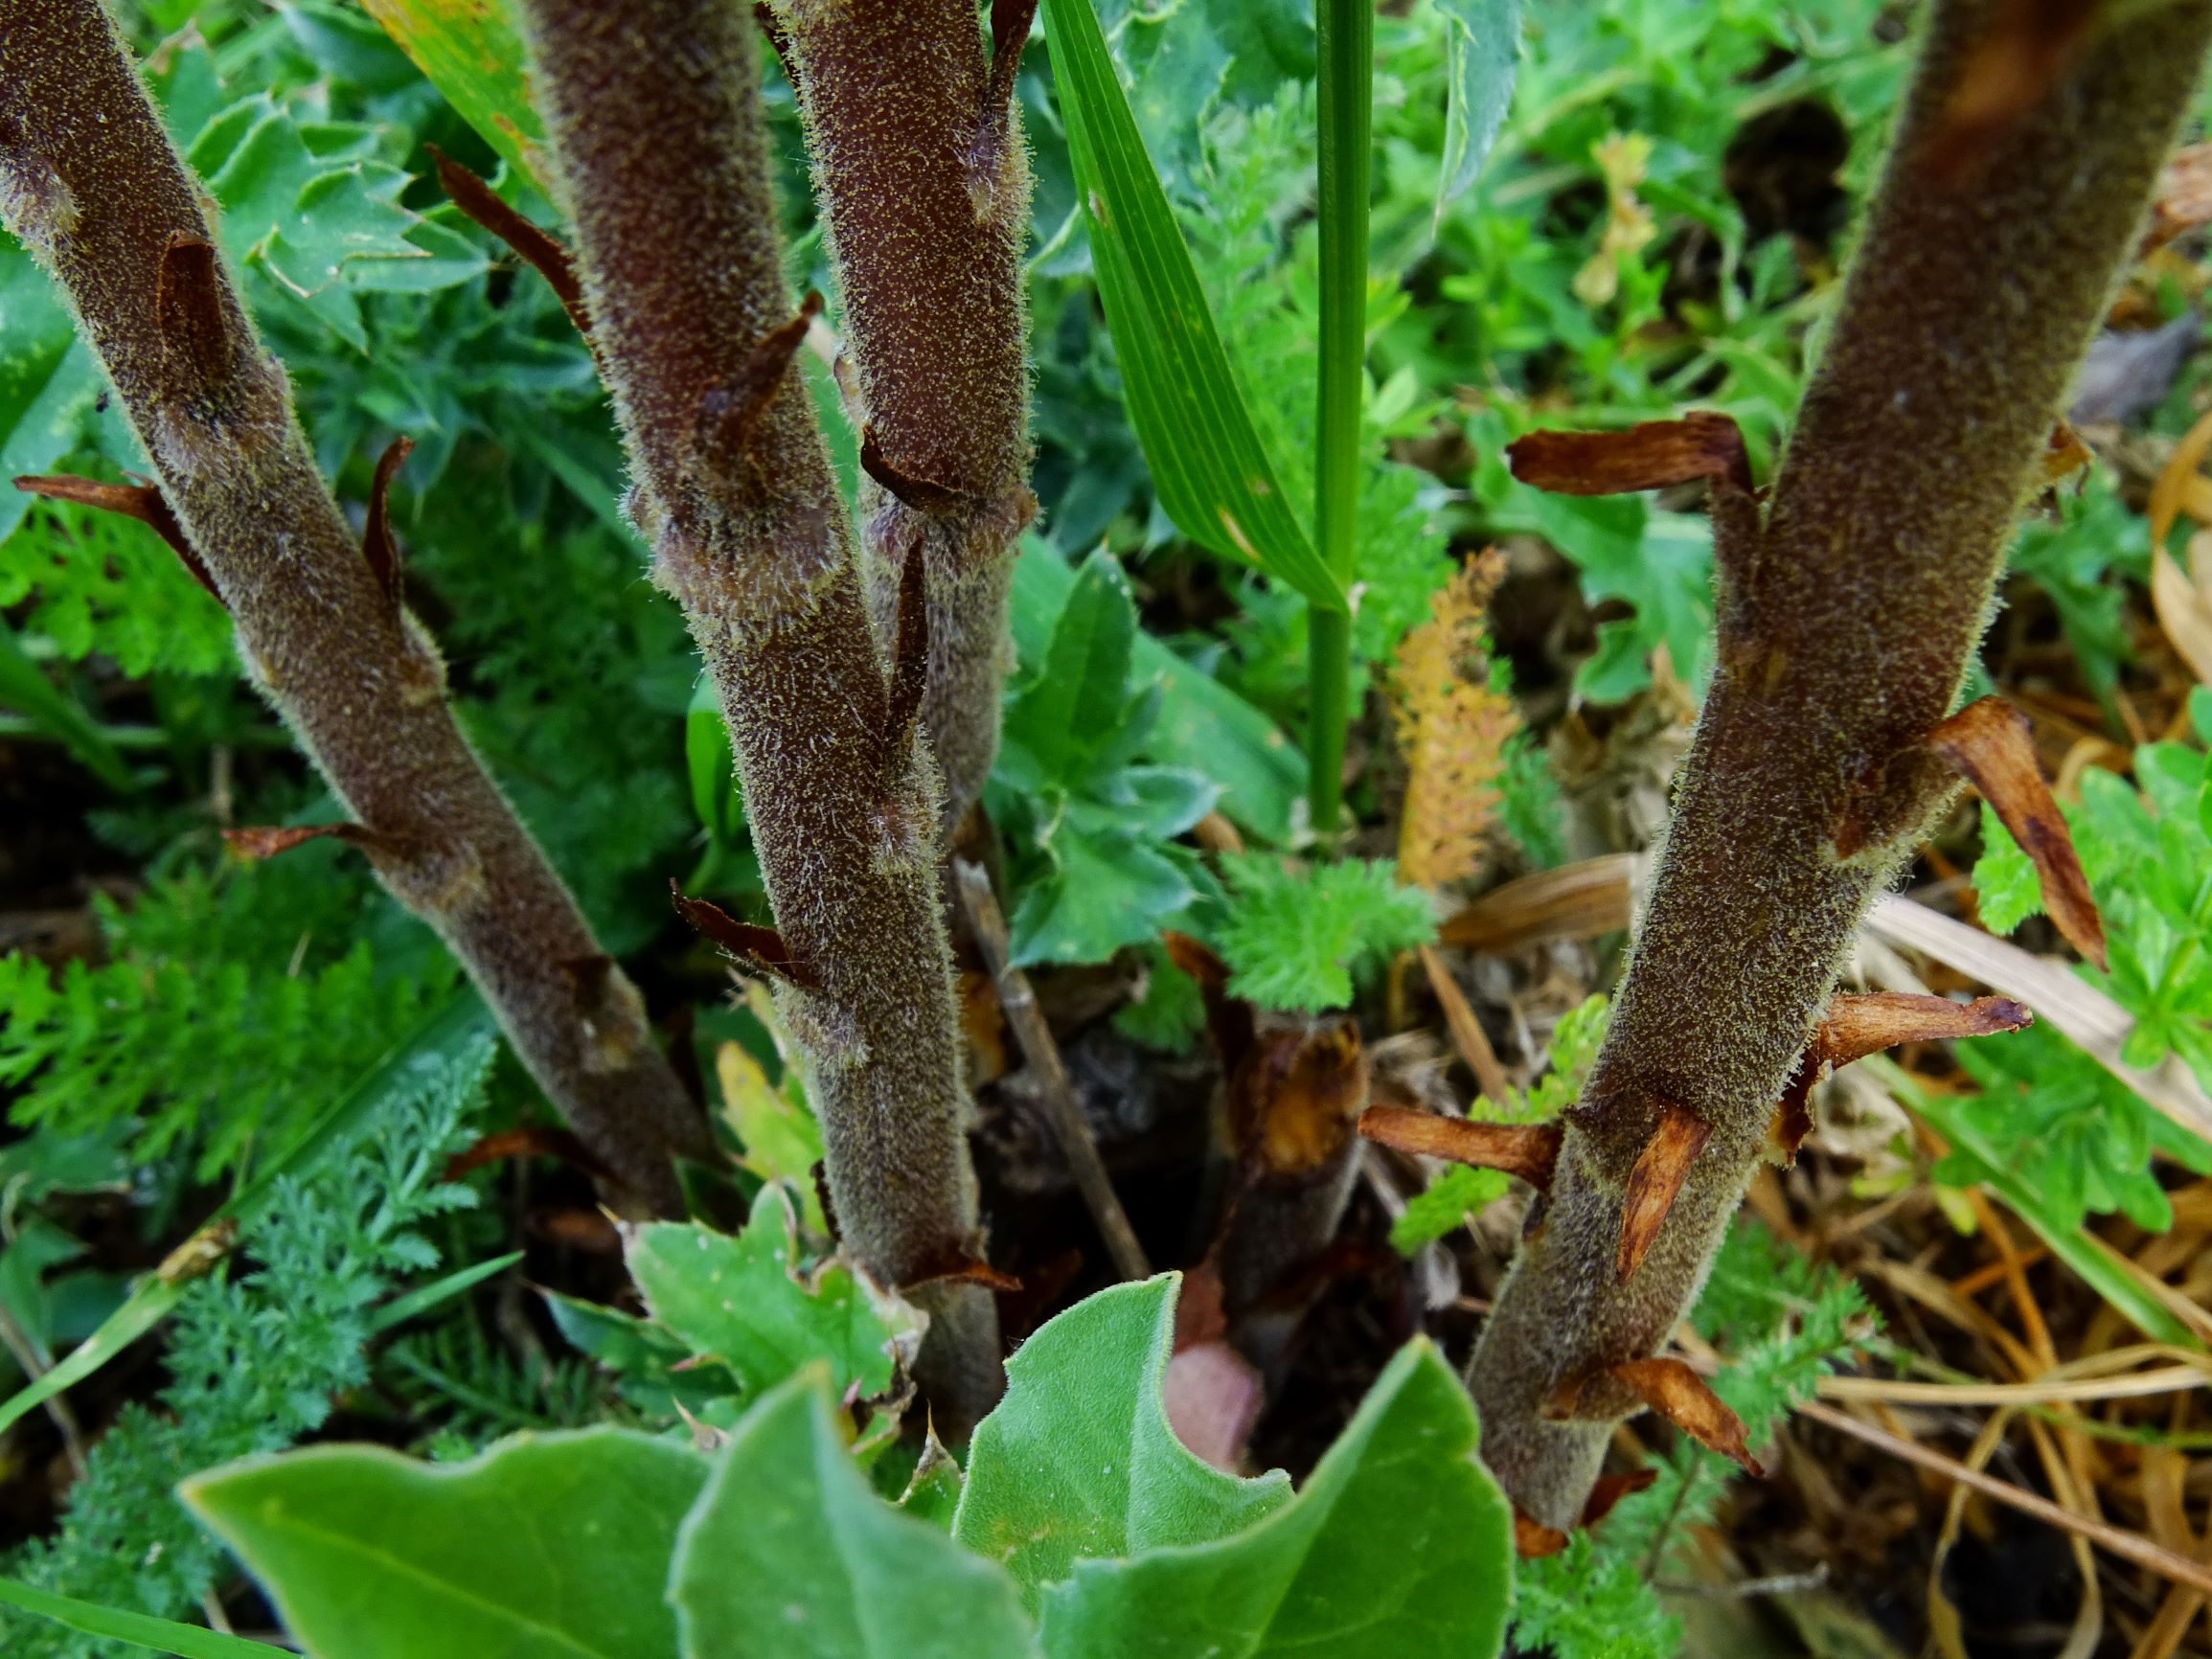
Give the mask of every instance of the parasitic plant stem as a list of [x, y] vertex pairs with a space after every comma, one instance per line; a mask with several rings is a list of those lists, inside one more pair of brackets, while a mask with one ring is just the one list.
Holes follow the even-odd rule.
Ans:
[[1616, 1420], [1653, 1401], [1697, 1433], [1717, 1402], [1652, 1357], [1691, 1307], [1777, 1115], [1777, 1102], [1822, 1019], [1857, 920], [1953, 795], [1960, 731], [2018, 746], [1999, 720], [1949, 716], [1984, 626], [2008, 539], [2067, 389], [2135, 233], [2212, 34], [2212, 0], [2042, 8], [1998, 0], [1937, 0], [1928, 13], [1921, 63], [1824, 352], [1765, 511], [1711, 417], [1615, 437], [1605, 466], [1578, 481], [1550, 466], [1577, 441], [1516, 449], [1516, 469], [1584, 492], [1649, 487], [1641, 464], [1711, 479], [1719, 592], [1719, 659], [1606, 1044], [1567, 1125], [1548, 1193], [1479, 1344], [1469, 1377], [1484, 1419], [1484, 1455], [1534, 1524], [1563, 1531], [1583, 1512]]
[[918, 563], [907, 565], [885, 657], [870, 625], [857, 559], [812, 405], [791, 363], [813, 306], [796, 307], [784, 278], [759, 86], [761, 42], [749, 11], [725, 0], [525, 0], [525, 31], [566, 203], [594, 341], [627, 437], [636, 481], [630, 510], [655, 549], [656, 578], [681, 603], [723, 704], [778, 936], [728, 926], [721, 933], [777, 975], [776, 994], [803, 1056], [807, 1084], [824, 1130], [831, 1202], [845, 1243], [865, 1269], [930, 1311], [920, 1375], [942, 1430], [964, 1434], [1003, 1386], [994, 1309], [985, 1287], [953, 978], [937, 881], [941, 785], [919, 718], [927, 631]]
[[[388, 890], [437, 930], [472, 976], [525, 1064], [597, 1158], [619, 1177], [626, 1208], [680, 1213], [673, 1155], [714, 1156], [706, 1123], [654, 1043], [638, 991], [596, 943], [574, 901], [457, 730], [438, 652], [402, 603], [381, 498], [402, 447], [381, 468], [366, 544], [351, 531], [321, 479], [296, 419], [285, 372], [261, 347], [218, 247], [204, 196], [165, 132], [121, 36], [99, 0], [0, 0], [0, 215], [55, 277], [154, 466], [159, 489], [68, 480], [22, 480], [25, 486], [130, 511], [160, 527], [231, 612], [249, 672], [356, 820], [341, 832], [365, 852]], [[259, 841], [273, 851], [299, 836]]]

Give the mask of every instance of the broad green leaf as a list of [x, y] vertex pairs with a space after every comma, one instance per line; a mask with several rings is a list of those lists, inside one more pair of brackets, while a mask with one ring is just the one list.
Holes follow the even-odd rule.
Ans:
[[1044, 0], [1047, 37], [1102, 298], [1118, 354], [1128, 413], [1147, 456], [1161, 505], [1184, 535], [1224, 557], [1255, 567], [1299, 590], [1315, 606], [1347, 609], [1346, 592], [1318, 557], [1252, 424], [1192, 261], [1138, 130], [1089, 0]]
[[1041, 1625], [1049, 1659], [1402, 1659], [1416, 1654], [1485, 1659], [1499, 1652], [1513, 1590], [1511, 1506], [1477, 1457], [1478, 1431], [1472, 1401], [1431, 1343], [1418, 1338], [1392, 1359], [1345, 1431], [1294, 1499], [1244, 1530], [1212, 1541], [1152, 1549], [1124, 1560], [1080, 1559], [1069, 1581], [1045, 1591]]
[[[1304, 755], [1272, 721], [1224, 685], [1180, 659], [1155, 638], [1140, 631], [1133, 645], [1133, 667], [1138, 679], [1159, 686], [1161, 706], [1139, 752], [1156, 762], [1199, 772], [1221, 786], [1220, 809], [1243, 828], [1275, 843], [1290, 838], [1292, 805], [1302, 797], [1307, 778]], [[1025, 537], [1015, 568], [1012, 604], [1012, 626], [1017, 652], [1024, 662], [1041, 661], [1076, 579], [1075, 572], [1050, 544], [1034, 535]]]
[[1153, 701], [1132, 693], [1129, 670], [1138, 625], [1128, 577], [1119, 560], [1102, 547], [1085, 560], [1066, 597], [1043, 654], [1005, 712], [1003, 769], [1009, 782], [1027, 791], [1079, 788], [1128, 759], [1150, 723]]
[[1164, 920], [1189, 905], [1197, 894], [1174, 859], [1126, 835], [1093, 835], [1064, 822], [1050, 843], [1059, 869], [1025, 887], [1011, 923], [1012, 962], [1022, 966], [1039, 963], [1098, 963], [1110, 958], [1119, 948], [1156, 937]]
[[277, 1659], [285, 1650], [229, 1634], [68, 1598], [8, 1579], [0, 1579], [0, 1603], [44, 1618], [80, 1634], [124, 1643], [186, 1659]]
[[[271, 1163], [216, 1212], [210, 1222], [233, 1221], [243, 1225], [266, 1212], [282, 1180], [302, 1178], [352, 1139], [364, 1118], [392, 1097], [452, 1065], [490, 1030], [490, 1013], [474, 992], [463, 992], [426, 1020], [353, 1082], [295, 1148]], [[181, 1299], [190, 1282], [148, 1275], [95, 1333], [37, 1379], [0, 1404], [0, 1432], [59, 1393], [91, 1375], [160, 1323]]]
[[1520, 0], [1434, 0], [1446, 20], [1447, 64], [1447, 120], [1435, 211], [1439, 219], [1450, 202], [1467, 190], [1478, 175], [1507, 114], [1516, 75], [1520, 29]]
[[920, 1335], [922, 1317], [907, 1305], [869, 1285], [834, 1258], [802, 1278], [793, 1212], [785, 1190], [772, 1184], [762, 1189], [744, 1232], [734, 1238], [696, 1223], [647, 1223], [627, 1231], [627, 1261], [655, 1320], [697, 1353], [725, 1365], [749, 1396], [766, 1392], [815, 1359], [828, 1360], [840, 1392], [856, 1385], [864, 1398], [888, 1391], [897, 1372], [896, 1352], [910, 1353]]
[[276, 1604], [287, 1629], [321, 1659], [674, 1659], [676, 1620], [662, 1596], [679, 1526], [709, 1477], [708, 1462], [687, 1445], [604, 1427], [570, 1434], [516, 1436], [464, 1465], [425, 1466], [380, 1447], [331, 1445], [233, 1465], [186, 1482], [184, 1500], [240, 1557]]
[[741, 1042], [724, 1041], [717, 1050], [716, 1072], [722, 1097], [724, 1120], [736, 1132], [742, 1148], [739, 1163], [765, 1182], [788, 1182], [801, 1199], [804, 1222], [810, 1232], [826, 1234], [830, 1231], [814, 1192], [813, 1170], [825, 1155], [820, 1125], [807, 1106], [796, 1071], [787, 1066], [780, 1085], [771, 1084], [762, 1064]]
[[550, 195], [551, 171], [542, 124], [530, 102], [521, 39], [510, 0], [363, 0], [364, 7], [459, 114], [506, 160], [529, 177], [541, 193]]
[[1248, 1526], [1288, 1500], [1288, 1480], [1281, 1471], [1245, 1481], [1216, 1470], [1181, 1446], [1168, 1421], [1159, 1392], [1173, 1343], [1174, 1310], [1181, 1275], [1168, 1274], [1096, 1293], [1041, 1327], [1007, 1362], [1007, 1396], [975, 1431], [954, 1534], [964, 1545], [1009, 1568], [1032, 1600], [1042, 1587], [1067, 1578], [1076, 1560], [1219, 1539]]
[[34, 498], [5, 485], [15, 476], [47, 472], [75, 445], [81, 423], [104, 389], [105, 381], [88, 348], [77, 340], [73, 319], [30, 254], [11, 239], [0, 235], [0, 540], [18, 526]]
[[764, 1397], [741, 1420], [678, 1540], [668, 1590], [680, 1626], [684, 1659], [1035, 1659], [1036, 1644], [1015, 1585], [1004, 1570], [961, 1549], [937, 1527], [884, 1503], [856, 1467], [832, 1419], [828, 1375], [817, 1366]]
[[[353, 290], [417, 290], [451, 285], [486, 269], [484, 259], [454, 234], [431, 227], [397, 200], [409, 179], [404, 171], [370, 157], [373, 129], [342, 124], [303, 125], [269, 94], [259, 94], [223, 110], [194, 141], [187, 156], [221, 205], [220, 231], [225, 250], [239, 265], [260, 271], [359, 351], [368, 345]], [[429, 246], [415, 235], [428, 233]]]

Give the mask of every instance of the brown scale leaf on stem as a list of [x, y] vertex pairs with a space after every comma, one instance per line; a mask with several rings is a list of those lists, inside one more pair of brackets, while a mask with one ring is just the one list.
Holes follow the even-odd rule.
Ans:
[[1556, 1555], [1565, 1549], [1569, 1540], [1568, 1533], [1540, 1524], [1516, 1505], [1513, 1511], [1515, 1551], [1519, 1559], [1537, 1559]]
[[168, 371], [177, 385], [184, 388], [217, 387], [229, 378], [237, 360], [239, 343], [225, 301], [217, 251], [208, 241], [180, 231], [171, 233], [161, 256], [156, 284], [156, 320]]
[[1541, 1192], [1550, 1188], [1562, 1137], [1560, 1125], [1510, 1125], [1476, 1122], [1402, 1107], [1378, 1106], [1369, 1108], [1359, 1119], [1358, 1131], [1362, 1137], [1406, 1154], [1435, 1157], [1515, 1175]]
[[977, 507], [978, 500], [956, 488], [923, 477], [892, 462], [884, 452], [874, 424], [863, 425], [858, 463], [869, 477], [904, 505], [925, 513], [951, 513]]
[[777, 929], [740, 921], [711, 902], [684, 895], [673, 877], [670, 883], [673, 907], [687, 923], [741, 962], [804, 989], [819, 989], [820, 978], [811, 967], [793, 957]]
[[498, 196], [484, 178], [453, 160], [435, 145], [425, 145], [447, 196], [468, 218], [495, 237], [534, 269], [548, 284], [581, 333], [589, 341], [591, 333], [589, 311], [570, 256], [565, 246]]
[[810, 290], [804, 295], [794, 316], [764, 333], [730, 377], [705, 394], [700, 402], [697, 441], [701, 456], [715, 461], [737, 461], [749, 468], [754, 466], [753, 445], [764, 416], [785, 385], [787, 375], [813, 318], [820, 313], [824, 302], [820, 293]]
[[309, 826], [279, 827], [251, 827], [224, 830], [221, 833], [227, 847], [243, 859], [256, 862], [274, 857], [316, 839], [334, 838], [368, 852], [397, 851], [399, 844], [394, 838], [354, 823], [332, 823]]
[[1712, 1135], [1712, 1125], [1679, 1105], [1668, 1104], [1662, 1112], [1649, 1142], [1633, 1166], [1624, 1193], [1622, 1228], [1615, 1261], [1616, 1278], [1624, 1283], [1632, 1277], [1652, 1247], [1696, 1161]]
[[1017, 1293], [1023, 1288], [1023, 1282], [1018, 1278], [994, 1267], [981, 1258], [968, 1251], [949, 1249], [923, 1265], [920, 1272], [900, 1288], [902, 1295], [931, 1284], [964, 1284], [978, 1286], [995, 1293]]
[[1594, 1528], [1623, 1500], [1646, 1489], [1655, 1483], [1658, 1473], [1657, 1467], [1649, 1466], [1601, 1477], [1593, 1489], [1579, 1519], [1584, 1528]]
[[1951, 185], [1961, 182], [1974, 170], [1975, 162], [2015, 124], [2024, 119], [2047, 95], [2089, 35], [2109, 0], [2005, 0], [1965, 61], [1963, 72], [1922, 152], [1922, 163], [1935, 179]]
[[1640, 423], [1623, 430], [1585, 432], [1547, 430], [1529, 433], [1509, 444], [1506, 453], [1516, 479], [1552, 493], [1594, 497], [1667, 487], [1706, 479], [1748, 495], [1753, 488], [1746, 449], [1735, 420], [1719, 413], [1698, 411], [1676, 420]]
[[2070, 943], [2100, 969], [2108, 966], [2104, 927], [2065, 823], [2037, 761], [2026, 717], [1998, 696], [1978, 699], [1936, 725], [1927, 735], [1927, 747], [1948, 761], [1980, 792], [2034, 864], [2051, 919]]
[[885, 728], [884, 767], [887, 778], [895, 779], [905, 770], [913, 747], [927, 684], [929, 639], [929, 621], [925, 590], [924, 559], [918, 544], [909, 548], [901, 575]]
[[1943, 997], [1905, 993], [1880, 992], [1836, 996], [1784, 1089], [1769, 1136], [1782, 1166], [1790, 1166], [1813, 1124], [1809, 1102], [1812, 1086], [1824, 1075], [1875, 1053], [1908, 1042], [1943, 1040], [2008, 1033], [2034, 1023], [2034, 1014], [2024, 1004], [1999, 996], [1981, 997], [1964, 1005]]
[[197, 555], [161, 490], [150, 483], [128, 486], [103, 483], [72, 475], [16, 476], [12, 481], [16, 490], [114, 512], [148, 525], [167, 542], [200, 586], [219, 602], [222, 598], [209, 570]]
[[391, 485], [415, 445], [410, 438], [402, 436], [395, 438], [382, 453], [375, 469], [364, 530], [363, 551], [372, 571], [396, 609], [402, 603], [403, 577], [399, 550], [390, 526], [388, 496]]
[[1617, 1362], [1562, 1380], [1546, 1398], [1542, 1415], [1556, 1421], [1575, 1420], [1592, 1381], [1602, 1377], [1616, 1381], [1652, 1410], [1709, 1449], [1729, 1458], [1756, 1479], [1766, 1472], [1747, 1448], [1745, 1428], [1738, 1415], [1715, 1395], [1708, 1384], [1686, 1361], [1668, 1355]]

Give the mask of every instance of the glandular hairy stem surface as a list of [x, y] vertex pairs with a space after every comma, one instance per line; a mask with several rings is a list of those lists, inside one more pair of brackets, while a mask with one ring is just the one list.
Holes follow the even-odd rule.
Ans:
[[1736, 467], [1710, 467], [1719, 587], [1719, 659], [1606, 1045], [1566, 1125], [1554, 1176], [1470, 1368], [1489, 1461], [1529, 1518], [1562, 1531], [1583, 1511], [1615, 1421], [1650, 1400], [1632, 1367], [1654, 1353], [1692, 1304], [1767, 1136], [1777, 1101], [1829, 1002], [1854, 925], [1957, 785], [1932, 731], [1950, 710], [1985, 624], [2008, 536], [2198, 78], [2212, 22], [2212, 0], [2105, 5], [2049, 52], [2017, 50], [2048, 10], [1990, 0], [1940, 0], [1928, 10], [1920, 66], [1828, 340], [1768, 500], [1761, 504]]
[[942, 1432], [963, 1432], [993, 1400], [1002, 1383], [994, 1308], [970, 1270], [981, 1256], [952, 972], [938, 894], [940, 779], [918, 720], [926, 638], [919, 583], [906, 583], [882, 649], [870, 626], [858, 561], [813, 409], [792, 363], [806, 322], [783, 277], [759, 88], [761, 43], [750, 11], [722, 0], [526, 0], [525, 32], [566, 205], [572, 216], [593, 342], [613, 393], [637, 477], [630, 509], [654, 546], [657, 580], [681, 602], [721, 699], [780, 942], [777, 996], [803, 1056], [810, 1097], [823, 1125], [832, 1208], [847, 1247], [879, 1282], [908, 1291], [931, 1312], [921, 1375]]
[[671, 1158], [713, 1156], [705, 1121], [654, 1044], [638, 991], [597, 943], [572, 898], [461, 736], [447, 702], [444, 667], [434, 646], [401, 602], [388, 525], [373, 512], [368, 547], [350, 529], [320, 477], [294, 414], [285, 371], [260, 345], [219, 249], [205, 197], [171, 143], [101, 0], [0, 0], [0, 213], [57, 280], [151, 461], [159, 489], [37, 480], [49, 491], [123, 507], [162, 526], [232, 614], [243, 662], [356, 821], [346, 831], [399, 901], [435, 927], [478, 985], [525, 1064], [619, 1187], [624, 1207], [675, 1213], [682, 1201]]

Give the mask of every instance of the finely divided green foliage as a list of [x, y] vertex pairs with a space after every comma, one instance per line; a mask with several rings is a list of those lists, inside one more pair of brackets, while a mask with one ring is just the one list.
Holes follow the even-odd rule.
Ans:
[[[1680, 1648], [1680, 1626], [1661, 1606], [1651, 1580], [1666, 1575], [1676, 1551], [1692, 1546], [1693, 1531], [1708, 1524], [1737, 1469], [1726, 1459], [1677, 1434], [1651, 1487], [1623, 1500], [1596, 1530], [1576, 1530], [1563, 1553], [1521, 1564], [1517, 1577], [1513, 1636], [1522, 1649], [1549, 1648], [1559, 1659], [1671, 1659]], [[1875, 1319], [1858, 1284], [1808, 1261], [1754, 1221], [1742, 1217], [1727, 1235], [1691, 1321], [1700, 1335], [1720, 1348], [1728, 1361], [1713, 1381], [1717, 1391], [1744, 1420], [1751, 1445], [1763, 1446], [1791, 1406], [1811, 1397], [1820, 1377], [1849, 1362], [1855, 1350], [1876, 1335]]]
[[186, 867], [142, 893], [131, 909], [96, 900], [110, 960], [98, 967], [74, 960], [57, 974], [24, 955], [0, 958], [0, 1080], [20, 1089], [10, 1106], [13, 1122], [77, 1135], [126, 1124], [140, 1160], [189, 1154], [201, 1178], [283, 1156], [308, 1131], [326, 1097], [328, 1079], [359, 1072], [450, 992], [455, 975], [444, 962], [420, 951], [418, 972], [395, 972], [404, 941], [388, 943], [381, 970], [370, 943], [346, 943], [376, 924], [376, 900], [331, 850], [303, 849], [290, 863], [210, 872]]
[[517, 1437], [465, 1466], [422, 1465], [377, 1447], [328, 1446], [217, 1469], [187, 1482], [183, 1494], [196, 1514], [235, 1550], [271, 1596], [289, 1630], [319, 1659], [430, 1659], [496, 1653], [514, 1659], [673, 1659], [676, 1618], [662, 1597], [678, 1525], [709, 1477], [708, 1462], [689, 1446], [622, 1430], [598, 1428], [572, 1434]]
[[1076, 1560], [1069, 1580], [1047, 1590], [1041, 1618], [1050, 1659], [1285, 1659], [1322, 1651], [1334, 1659], [1394, 1659], [1425, 1652], [1486, 1659], [1499, 1650], [1512, 1594], [1513, 1557], [1511, 1507], [1478, 1460], [1476, 1418], [1464, 1389], [1431, 1344], [1417, 1338], [1393, 1358], [1305, 1486], [1287, 1505], [1232, 1536], [1153, 1549], [1128, 1560]]
[[[130, 1404], [92, 1449], [60, 1531], [5, 1562], [6, 1574], [36, 1587], [171, 1619], [193, 1611], [218, 1576], [220, 1555], [171, 1499], [175, 1483], [214, 1463], [285, 1447], [326, 1422], [334, 1395], [368, 1381], [367, 1347], [379, 1303], [398, 1283], [428, 1274], [440, 1255], [420, 1230], [437, 1217], [474, 1203], [470, 1188], [441, 1182], [445, 1160], [465, 1141], [464, 1126], [479, 1109], [491, 1046], [478, 1037], [457, 1056], [429, 1059], [415, 1080], [342, 1128], [342, 1138], [310, 1175], [279, 1181], [268, 1209], [245, 1226], [239, 1251], [257, 1265], [233, 1277], [223, 1270], [186, 1288], [169, 1329], [168, 1381], [154, 1407]], [[0, 1619], [0, 1640], [12, 1659], [68, 1659], [106, 1650], [48, 1626]]]
[[[360, 842], [392, 894], [434, 927], [474, 977], [538, 1081], [641, 1208], [675, 1208], [673, 1151], [708, 1152], [705, 1127], [653, 1041], [637, 990], [604, 954], [565, 889], [462, 737], [445, 699], [445, 667], [387, 574], [376, 569], [326, 487], [292, 406], [287, 376], [256, 334], [231, 263], [242, 260], [348, 339], [361, 339], [355, 299], [337, 276], [356, 267], [386, 287], [418, 285], [413, 271], [441, 263], [415, 218], [389, 200], [403, 179], [357, 151], [358, 133], [329, 133], [338, 166], [322, 169], [303, 129], [271, 99], [249, 99], [206, 123], [192, 148], [232, 196], [219, 228], [101, 0], [11, 0], [0, 18], [0, 90], [13, 117], [0, 170], [11, 227], [49, 270], [110, 381], [172, 512], [238, 625], [240, 658], [367, 835]], [[469, 273], [483, 266], [475, 248], [442, 229], [435, 238]]]
[[1033, 1606], [1044, 1586], [1065, 1579], [1079, 1558], [1125, 1556], [1162, 1546], [1200, 1543], [1233, 1534], [1288, 1501], [1288, 1481], [1280, 1473], [1246, 1481], [1211, 1468], [1182, 1446], [1167, 1420], [1159, 1391], [1172, 1347], [1179, 1274], [1101, 1291], [1041, 1328], [1009, 1359], [1007, 1398], [974, 1433], [954, 1535], [962, 1544], [1011, 1570]]
[[[1493, 1466], [1535, 1520], [1571, 1527], [1601, 1466], [1613, 1421], [1639, 1404], [1614, 1378], [1585, 1387], [1573, 1421], [1549, 1420], [1540, 1408], [1561, 1381], [1653, 1352], [1685, 1310], [1756, 1161], [1779, 1093], [1828, 998], [1859, 914], [1956, 787], [1922, 744], [1956, 697], [2038, 457], [2193, 90], [2212, 22], [2212, 5], [2192, 0], [2117, 18], [2082, 47], [2052, 92], [1974, 152], [1971, 178], [1946, 172], [1941, 150], [1952, 95], [1978, 42], [2008, 14], [1984, 0], [1944, 0], [1929, 13], [1920, 73], [1789, 451], [1766, 501], [1722, 489], [1711, 493], [1721, 577], [1717, 667], [1608, 1039], [1564, 1137], [1541, 1231], [1526, 1244], [1485, 1329], [1471, 1373]], [[1693, 1113], [1711, 1132], [1640, 1267], [1625, 1282], [1616, 1271], [1628, 1178], [1667, 1109]], [[1992, 267], [2014, 274], [1999, 305], [1987, 279]]]
[[835, 1391], [874, 1398], [891, 1388], [901, 1348], [909, 1361], [923, 1323], [912, 1308], [857, 1279], [847, 1265], [833, 1260], [804, 1269], [791, 1202], [780, 1185], [764, 1186], [743, 1233], [734, 1239], [696, 1223], [648, 1223], [627, 1232], [625, 1257], [654, 1321], [696, 1355], [724, 1367], [747, 1396], [764, 1394], [810, 1363], [825, 1364]]
[[1347, 860], [1290, 869], [1271, 854], [1226, 854], [1220, 863], [1230, 900], [1214, 941], [1232, 970], [1229, 990], [1264, 1008], [1312, 1012], [1350, 1005], [1355, 975], [1364, 976], [1394, 954], [1432, 941], [1437, 926], [1433, 901], [1422, 891], [1398, 885], [1391, 860]]
[[1036, 1659], [1037, 1646], [1015, 1581], [1001, 1566], [961, 1549], [938, 1527], [885, 1504], [856, 1468], [834, 1421], [829, 1378], [816, 1367], [768, 1394], [735, 1431], [703, 1494], [682, 1527], [669, 1581], [686, 1659]]
[[1135, 763], [1160, 716], [1164, 693], [1159, 684], [1140, 677], [1133, 648], [1140, 634], [1128, 579], [1116, 557], [1101, 548], [1085, 561], [1065, 600], [1043, 655], [1018, 682], [1007, 708], [1000, 761], [986, 799], [1015, 856], [1014, 960], [1018, 964], [1105, 961], [1117, 949], [1154, 938], [1212, 884], [1194, 853], [1169, 844], [1213, 809], [1220, 788], [1198, 770]]

